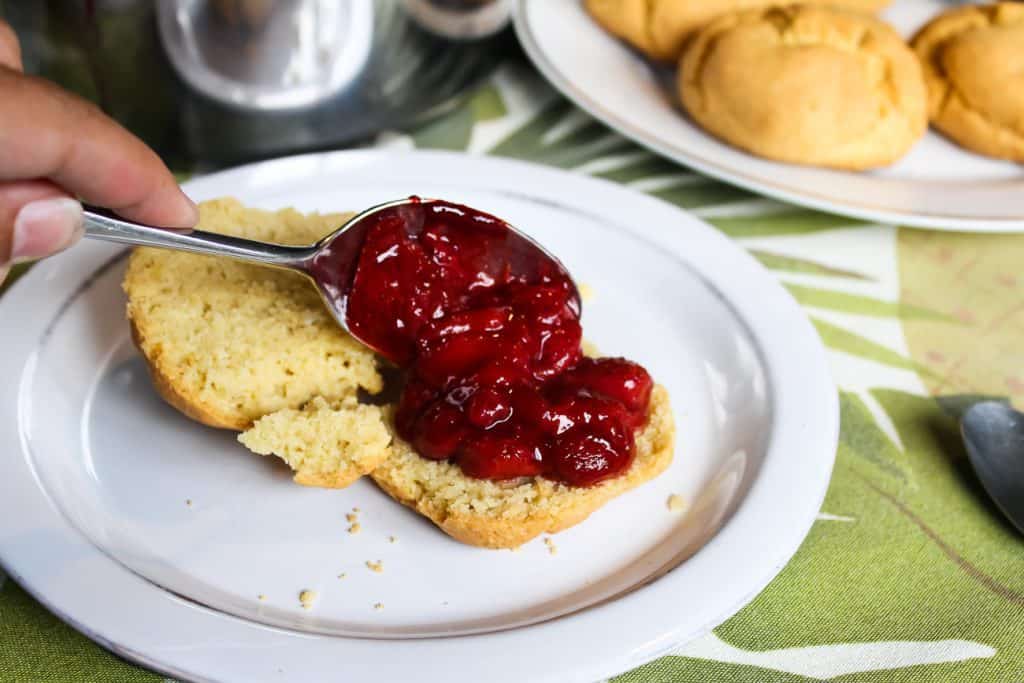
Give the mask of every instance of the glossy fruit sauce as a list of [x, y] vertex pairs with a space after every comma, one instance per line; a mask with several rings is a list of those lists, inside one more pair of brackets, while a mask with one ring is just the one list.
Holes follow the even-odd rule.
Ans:
[[643, 367], [619, 358], [583, 358], [581, 347], [580, 304], [570, 278], [559, 265], [538, 258], [537, 248], [512, 233], [502, 220], [461, 205], [434, 200], [382, 210], [371, 217], [346, 301], [346, 321], [353, 334], [407, 371], [396, 419], [397, 430], [424, 458], [455, 461], [469, 477], [498, 480], [539, 475], [572, 485], [588, 486], [619, 474], [628, 468], [635, 455], [634, 433], [645, 421], [653, 384]]

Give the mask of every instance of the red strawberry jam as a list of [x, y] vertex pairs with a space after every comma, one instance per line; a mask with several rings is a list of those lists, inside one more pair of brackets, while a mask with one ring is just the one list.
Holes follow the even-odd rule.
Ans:
[[[371, 217], [347, 299], [346, 322], [355, 335], [406, 371], [406, 380], [396, 417], [397, 431], [425, 458], [455, 461], [469, 477], [497, 480], [540, 475], [572, 485], [589, 486], [624, 472], [634, 460], [636, 430], [644, 424], [653, 384], [646, 370], [631, 362], [618, 358], [584, 359], [581, 349], [580, 304], [569, 276], [557, 265], [536, 258], [536, 249], [510, 232], [506, 222], [464, 206], [434, 200], [381, 211]], [[328, 272], [330, 263], [316, 266]]]

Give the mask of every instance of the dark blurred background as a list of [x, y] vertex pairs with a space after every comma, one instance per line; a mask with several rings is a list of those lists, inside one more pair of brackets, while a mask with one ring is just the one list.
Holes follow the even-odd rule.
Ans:
[[411, 127], [451, 110], [501, 62], [519, 53], [508, 25], [511, 1], [491, 0], [0, 0], [0, 16], [13, 25], [21, 41], [26, 71], [49, 78], [98, 104], [160, 153], [172, 168], [213, 167], [302, 151], [358, 145], [384, 130]]

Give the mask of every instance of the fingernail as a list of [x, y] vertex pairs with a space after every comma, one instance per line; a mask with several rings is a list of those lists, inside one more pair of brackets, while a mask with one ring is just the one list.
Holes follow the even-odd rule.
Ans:
[[186, 201], [190, 211], [187, 216], [186, 227], [192, 227], [199, 221], [199, 211], [198, 207], [194, 201], [182, 192], [182, 196]]
[[10, 262], [14, 264], [35, 260], [61, 251], [71, 246], [79, 240], [83, 233], [83, 219], [81, 203], [66, 197], [57, 197], [30, 202], [21, 208], [15, 219], [13, 231]]

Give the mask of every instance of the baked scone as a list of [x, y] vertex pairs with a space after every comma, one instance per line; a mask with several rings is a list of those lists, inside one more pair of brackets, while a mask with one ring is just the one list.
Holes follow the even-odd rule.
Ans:
[[[127, 313], [135, 342], [148, 363], [156, 390], [169, 403], [193, 419], [214, 427], [243, 431], [261, 416], [281, 409], [301, 407], [317, 396], [332, 401], [355, 395], [360, 388], [376, 394], [383, 387], [373, 353], [342, 331], [324, 306], [312, 285], [299, 275], [224, 259], [156, 249], [136, 249], [131, 256], [123, 286], [128, 298]], [[247, 209], [231, 198], [201, 203], [199, 227], [206, 230], [285, 244], [309, 244], [337, 228], [347, 217], [341, 214], [305, 215], [291, 209], [275, 212]]]
[[295, 471], [294, 482], [305, 485], [327, 488], [344, 488], [374, 469], [387, 459], [392, 437], [379, 406], [359, 404], [355, 396], [349, 396], [332, 404], [321, 397], [316, 397], [301, 409], [283, 409], [258, 419], [251, 428], [239, 435], [239, 441], [250, 450], [261, 455], [277, 455]]
[[754, 154], [780, 161], [855, 170], [884, 166], [902, 157], [927, 130], [926, 94], [920, 64], [912, 51], [890, 26], [870, 16], [838, 9], [806, 6], [792, 6], [740, 12], [722, 16], [700, 31], [686, 49], [679, 69], [678, 84], [682, 102], [694, 121], [720, 139]]
[[[253, 452], [278, 455], [295, 470], [298, 484], [342, 488], [367, 472], [393, 497], [425, 515], [461, 542], [490, 548], [515, 547], [544, 532], [553, 533], [578, 523], [610, 499], [660, 474], [673, 458], [674, 427], [666, 390], [654, 387], [648, 421], [636, 438], [636, 458], [626, 473], [589, 488], [571, 487], [538, 477], [510, 484], [467, 477], [457, 465], [424, 459], [394, 435], [389, 409], [360, 403], [355, 395], [359, 387], [377, 393], [382, 383], [371, 354], [338, 329], [310, 283], [291, 274], [198, 256], [139, 248], [132, 257], [125, 282], [135, 339], [152, 370], [158, 391], [183, 413], [207, 424], [245, 431], [238, 439]], [[287, 243], [310, 243], [337, 226], [343, 216], [304, 215], [288, 210], [273, 213], [246, 209], [234, 200], [218, 200], [200, 205], [202, 228]]]
[[951, 10], [937, 17], [919, 31], [912, 43], [921, 61], [928, 90], [929, 113], [932, 124], [943, 133], [964, 147], [988, 156], [1024, 162], [1024, 3], [1000, 2], [990, 5], [966, 6]]
[[572, 487], [540, 477], [531, 478], [521, 483], [497, 482], [466, 477], [455, 463], [423, 459], [406, 443], [396, 438], [392, 449], [393, 455], [370, 474], [379, 486], [396, 500], [422, 514], [455, 539], [471, 545], [492, 548], [514, 548], [543, 533], [556, 533], [581, 522], [609, 500], [655, 477], [668, 467], [673, 458], [674, 426], [667, 390], [656, 385], [652, 393], [648, 424], [637, 434], [635, 460], [627, 473], [587, 488]]
[[[693, 32], [719, 16], [736, 11], [769, 7], [775, 3], [770, 0], [586, 0], [585, 5], [590, 14], [605, 30], [626, 41], [655, 60], [675, 62], [682, 53], [686, 42]], [[810, 4], [833, 5], [866, 12], [874, 12], [888, 4], [889, 0], [806, 0]]]

